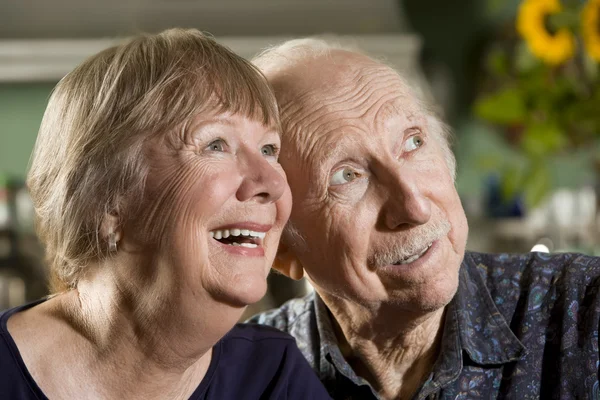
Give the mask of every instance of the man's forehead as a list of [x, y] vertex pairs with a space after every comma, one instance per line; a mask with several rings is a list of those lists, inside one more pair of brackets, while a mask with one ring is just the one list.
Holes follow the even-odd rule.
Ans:
[[287, 124], [285, 130], [283, 152], [302, 164], [310, 170], [314, 169], [329, 168], [331, 163], [342, 158], [353, 158], [361, 154], [368, 154], [375, 149], [381, 146], [387, 147], [403, 137], [403, 132], [412, 127], [423, 127], [426, 123], [425, 115], [414, 106], [412, 99], [402, 96], [391, 96], [389, 100], [381, 103], [375, 110], [367, 115], [362, 109], [337, 108], [336, 104], [324, 105], [318, 110], [314, 110], [319, 116], [314, 119], [310, 112], [295, 115], [290, 119], [295, 119], [295, 125]]
[[350, 79], [332, 80], [321, 82], [306, 82], [302, 85], [297, 83], [288, 88], [286, 95], [279, 95], [281, 117], [287, 134], [296, 135], [325, 135], [331, 131], [337, 130], [345, 125], [360, 126], [367, 130], [374, 130], [392, 120], [414, 121], [422, 118], [425, 113], [418, 99], [393, 70], [386, 68], [376, 73], [365, 72]]
[[394, 70], [361, 54], [340, 50], [334, 50], [328, 54], [309, 59], [289, 67], [273, 76], [268, 76], [275, 89], [284, 126], [284, 141], [297, 149], [299, 157], [309, 156], [307, 147], [311, 148], [318, 142], [324, 144], [333, 151], [327, 137], [334, 133], [356, 131], [351, 137], [360, 138], [360, 131], [373, 133], [373, 130], [383, 133], [383, 125], [390, 120], [400, 120], [409, 121], [417, 118], [423, 114], [419, 103], [411, 90]]

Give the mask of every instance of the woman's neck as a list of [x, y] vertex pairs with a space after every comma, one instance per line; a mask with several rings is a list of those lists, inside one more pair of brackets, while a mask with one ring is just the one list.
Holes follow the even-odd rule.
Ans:
[[238, 308], [216, 301], [206, 293], [182, 284], [167, 266], [146, 263], [149, 265], [114, 265], [90, 269], [90, 273], [78, 282], [77, 288], [65, 300], [66, 315], [76, 324], [95, 347], [105, 352], [113, 349], [116, 343], [147, 358], [146, 362], [176, 369], [184, 368], [194, 363], [231, 329], [241, 316], [244, 308]]
[[74, 351], [73, 358], [82, 360], [79, 364], [88, 368], [81, 371], [81, 380], [94, 386], [98, 397], [117, 398], [188, 398], [201, 381], [209, 367], [213, 347], [235, 324], [243, 312], [243, 308], [238, 309], [215, 301], [207, 295], [199, 294], [195, 296], [183, 292], [186, 288], [174, 287], [175, 279], [167, 274], [155, 274], [154, 279], [147, 276], [136, 276], [126, 272], [149, 270], [138, 266], [116, 265], [91, 269], [78, 283], [77, 288], [58, 296], [53, 299], [49, 309], [55, 320], [61, 322], [65, 336], [71, 338], [63, 343], [66, 348], [57, 351]]

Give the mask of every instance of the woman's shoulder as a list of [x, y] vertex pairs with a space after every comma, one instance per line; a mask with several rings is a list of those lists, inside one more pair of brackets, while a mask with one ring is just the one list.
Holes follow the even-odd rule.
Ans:
[[275, 341], [279, 341], [283, 344], [290, 342], [295, 344], [295, 339], [288, 334], [278, 329], [273, 327], [255, 323], [238, 323], [225, 335], [224, 339], [229, 340], [242, 340], [250, 342]]
[[225, 335], [213, 350], [213, 356], [218, 365], [214, 375], [211, 380], [212, 387], [218, 395], [210, 398], [228, 399], [242, 398], [313, 399], [329, 399], [327, 393], [315, 374], [297, 347], [293, 337], [272, 327], [255, 324], [236, 324], [229, 333]]
[[24, 363], [19, 350], [11, 334], [8, 329], [8, 321], [10, 317], [18, 313], [29, 309], [43, 302], [44, 299], [28, 304], [0, 312], [0, 392], [7, 398], [19, 400], [32, 399], [41, 399], [45, 398], [35, 382], [32, 378]]
[[221, 362], [227, 363], [231, 360], [235, 365], [236, 368], [244, 368], [244, 363], [239, 360], [248, 360], [259, 358], [265, 365], [269, 364], [280, 365], [282, 358], [291, 353], [298, 351], [295, 340], [293, 337], [273, 327], [250, 323], [238, 323], [220, 340], [221, 356]]

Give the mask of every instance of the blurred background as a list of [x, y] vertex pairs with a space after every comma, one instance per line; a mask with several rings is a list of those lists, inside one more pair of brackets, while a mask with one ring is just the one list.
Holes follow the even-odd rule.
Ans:
[[[552, 252], [569, 251], [600, 255], [600, 204], [600, 89], [598, 73], [600, 58], [600, 0], [579, 0], [303, 0], [106, 0], [99, 2], [84, 0], [0, 0], [0, 310], [46, 295], [43, 249], [36, 239], [33, 226], [33, 210], [24, 184], [29, 158], [50, 92], [58, 80], [85, 58], [133, 33], [156, 32], [171, 27], [193, 27], [214, 34], [219, 41], [248, 58], [267, 46], [292, 37], [312, 35], [336, 35], [337, 40], [359, 46], [372, 55], [384, 58], [407, 76], [425, 97], [432, 99], [455, 132], [454, 148], [458, 161], [457, 186], [471, 226], [468, 249], [487, 252], [527, 252], [534, 248]], [[293, 284], [282, 276], [272, 274], [269, 295], [248, 313], [279, 305], [288, 298], [303, 295], [310, 288], [303, 282]]]

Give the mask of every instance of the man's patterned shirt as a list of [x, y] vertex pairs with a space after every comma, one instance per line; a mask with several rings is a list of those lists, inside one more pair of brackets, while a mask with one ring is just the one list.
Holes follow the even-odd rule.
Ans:
[[[495, 255], [467, 252], [459, 272], [459, 287], [452, 301], [447, 305], [440, 355], [430, 375], [415, 395], [414, 399], [485, 399], [500, 398], [523, 399], [600, 399], [598, 333], [600, 317], [600, 259], [576, 254], [554, 254], [532, 253], [520, 255]], [[379, 399], [367, 381], [357, 375], [343, 357], [332, 327], [331, 315], [322, 300], [313, 293], [302, 299], [291, 300], [278, 309], [255, 316], [249, 321], [274, 326], [294, 336], [300, 349], [335, 399]]]

